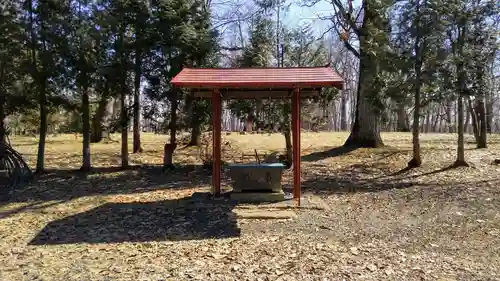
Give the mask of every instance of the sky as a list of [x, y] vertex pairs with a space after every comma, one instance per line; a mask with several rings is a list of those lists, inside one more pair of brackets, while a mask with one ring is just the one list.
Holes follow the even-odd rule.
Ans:
[[323, 32], [327, 30], [330, 24], [327, 20], [323, 20], [319, 19], [319, 16], [323, 16], [332, 15], [334, 11], [333, 12], [332, 4], [324, 1], [322, 1], [311, 7], [303, 7], [297, 4], [292, 4], [289, 10], [282, 19], [282, 24], [283, 24], [291, 28], [307, 24], [312, 26], [314, 31], [319, 37]]
[[[318, 37], [325, 32], [330, 26], [330, 22], [327, 20], [323, 20], [319, 19], [320, 16], [324, 16], [333, 15], [334, 11], [331, 3], [323, 0], [311, 7], [303, 7], [295, 3], [291, 5], [290, 10], [288, 11], [283, 19], [282, 23], [292, 28], [299, 26], [303, 24], [310, 24]], [[356, 7], [360, 5], [361, 0], [353, 0], [353, 6]]]
[[[280, 20], [281, 24], [287, 26], [290, 30], [302, 26], [308, 25], [312, 27], [313, 34], [317, 39], [324, 34], [331, 26], [331, 21], [326, 19], [319, 19], [323, 17], [333, 16], [334, 12], [333, 5], [329, 0], [321, 0], [311, 7], [300, 5], [299, 3], [311, 0], [287, 0], [288, 3], [292, 3], [286, 11], [283, 7], [280, 13]], [[254, 8], [254, 0], [214, 0], [214, 3], [218, 3], [213, 8], [212, 13], [216, 18], [223, 19], [222, 22], [228, 20], [237, 19], [236, 13], [240, 10], [243, 16]], [[239, 32], [236, 25], [230, 24], [228, 25], [222, 25], [218, 28], [224, 45], [234, 47], [236, 47], [241, 44], [236, 43], [239, 39]], [[362, 0], [353, 0], [353, 5], [355, 9], [360, 5]], [[246, 38], [248, 24], [243, 26], [243, 33]], [[339, 0], [346, 4], [348, 0]], [[233, 3], [233, 5], [227, 5], [227, 3]], [[237, 10], [232, 10], [236, 7]], [[329, 35], [327, 34], [325, 38]]]

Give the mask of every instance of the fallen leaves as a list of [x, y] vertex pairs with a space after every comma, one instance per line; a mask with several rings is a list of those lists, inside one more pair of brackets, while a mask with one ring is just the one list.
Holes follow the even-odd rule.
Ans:
[[[329, 149], [341, 145], [347, 133], [303, 133], [302, 175], [304, 195], [319, 208], [267, 209], [294, 213], [294, 220], [237, 219], [233, 226], [239, 230], [229, 237], [222, 237], [227, 230], [222, 225], [232, 224], [224, 201], [207, 208], [183, 200], [198, 191], [207, 191], [210, 184], [210, 174], [194, 169], [164, 174], [142, 169], [128, 171], [98, 172], [85, 178], [71, 174], [47, 175], [18, 196], [19, 201], [0, 208], [0, 280], [309, 280], [435, 280], [446, 277], [452, 280], [495, 280], [500, 276], [497, 247], [500, 243], [499, 167], [490, 165], [500, 152], [495, 140], [489, 150], [467, 150], [467, 160], [473, 163], [475, 168], [441, 169], [455, 161], [454, 136], [429, 134], [422, 135], [423, 167], [401, 174], [394, 174], [407, 165], [411, 152], [410, 134], [383, 134], [384, 140], [390, 147], [373, 150], [361, 149], [334, 156]], [[49, 168], [74, 168], [80, 165], [81, 141], [60, 137], [48, 139], [47, 162]], [[226, 137], [240, 151], [253, 154], [253, 148], [263, 153], [284, 150], [284, 139], [280, 134], [266, 135], [232, 135]], [[161, 164], [165, 136], [145, 134], [143, 140], [144, 153], [131, 155], [131, 162], [139, 164]], [[92, 145], [93, 163], [104, 166], [119, 165], [119, 143]], [[59, 244], [45, 245], [28, 245], [43, 229], [60, 222], [49, 234]], [[189, 150], [176, 152], [175, 160], [184, 163], [197, 163], [196, 156], [190, 155]], [[27, 155], [36, 152], [36, 145], [21, 141], [18, 149]], [[286, 171], [283, 181], [287, 189], [292, 180], [291, 171]], [[67, 243], [83, 237], [97, 239], [86, 243]], [[317, 153], [315, 160], [307, 160], [306, 154]], [[212, 235], [203, 234], [208, 228]], [[174, 234], [183, 239], [172, 239]]]
[[360, 252], [359, 251], [357, 247], [352, 247], [351, 246], [350, 251], [353, 255], [359, 255]]

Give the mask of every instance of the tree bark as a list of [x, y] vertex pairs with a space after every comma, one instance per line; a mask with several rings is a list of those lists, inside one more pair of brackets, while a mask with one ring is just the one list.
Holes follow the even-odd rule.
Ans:
[[371, 54], [369, 51], [372, 47], [373, 43], [379, 39], [374, 37], [371, 29], [374, 27], [382, 30], [386, 26], [380, 14], [370, 1], [363, 1], [362, 7], [364, 11], [363, 22], [359, 31], [359, 74], [357, 94], [356, 115], [351, 133], [343, 146], [370, 147], [379, 147], [384, 145], [380, 136], [380, 119], [382, 111], [381, 104], [378, 96], [381, 89], [377, 79], [380, 69], [380, 65], [378, 55]]
[[479, 138], [477, 144], [477, 148], [479, 149], [483, 148], [487, 148], [487, 120], [485, 106], [484, 97], [478, 97], [476, 108], [479, 126], [478, 131]]
[[173, 154], [177, 146], [176, 142], [177, 122], [178, 97], [178, 95], [175, 88], [171, 94], [170, 102], [171, 106], [169, 129], [170, 129], [170, 143], [167, 145], [165, 145], [165, 150], [164, 161], [163, 165], [164, 169], [174, 169], [173, 158]]
[[[415, 100], [415, 105], [413, 117], [412, 137], [413, 151], [413, 158], [409, 161], [408, 166], [410, 168], [420, 167], [422, 163], [420, 151], [419, 133], [420, 109], [420, 103], [421, 105], [420, 96], [420, 88], [421, 86], [418, 78], [415, 87], [415, 94], [414, 98]], [[416, 77], [420, 77], [420, 72], [419, 70]]]
[[128, 119], [126, 107], [126, 100], [125, 87], [122, 87], [122, 89], [120, 99], [121, 111], [120, 109], [121, 139], [121, 168], [126, 170], [129, 166], [128, 159]]
[[347, 91], [343, 90], [345, 91], [342, 91], [341, 102], [340, 107], [341, 105], [340, 115], [341, 113], [340, 122], [340, 130], [342, 131], [346, 131], [348, 130], [347, 117], [347, 99], [346, 94], [347, 96]]
[[397, 117], [397, 131], [400, 132], [408, 132], [410, 131], [409, 127], [408, 116], [407, 116], [405, 108], [403, 104], [398, 104]]
[[92, 119], [91, 130], [90, 142], [93, 143], [97, 143], [101, 141], [103, 137], [104, 126], [103, 125], [103, 120], [107, 113], [108, 102], [109, 102], [107, 95], [103, 95], [99, 101], [98, 106], [94, 115]]
[[290, 168], [292, 166], [293, 160], [293, 149], [291, 137], [291, 132], [289, 128], [285, 128], [283, 132], [284, 138], [285, 136], [286, 151], [287, 163], [286, 168]]
[[[416, 79], [415, 84], [415, 93], [414, 98], [415, 100], [413, 120], [412, 136], [413, 152], [413, 157], [408, 164], [408, 168], [412, 168], [421, 166], [422, 162], [420, 153], [419, 130], [420, 113], [421, 105], [421, 70], [423, 62], [422, 56], [423, 42], [421, 42], [420, 29], [420, 1], [416, 7], [416, 32], [417, 34], [413, 50], [414, 48], [415, 56], [416, 60], [414, 64], [415, 76]], [[429, 127], [429, 120], [427, 117], [428, 122], [427, 127]], [[429, 111], [427, 115], [429, 117]]]
[[384, 146], [383, 142], [380, 136], [380, 116], [373, 112], [373, 108], [367, 100], [366, 102], [366, 98], [358, 94], [358, 102], [356, 108], [356, 115], [352, 130], [348, 138], [344, 144], [344, 146], [370, 147], [374, 148]]
[[469, 119], [473, 119], [472, 121], [472, 125], [473, 129], [475, 125], [474, 117], [470, 115], [474, 114], [473, 113], [473, 110], [471, 109], [470, 100], [469, 98], [467, 101], [469, 104], [468, 108], [470, 109], [465, 111], [466, 113], [464, 127], [464, 131], [465, 133], [469, 133], [469, 124], [471, 120]]
[[448, 133], [454, 133], [454, 129], [452, 120], [453, 120], [452, 116], [453, 106], [453, 100], [452, 102], [451, 100], [447, 102], [447, 112], [446, 110], [447, 117]]
[[[44, 53], [40, 54], [42, 61], [41, 60], [42, 71], [38, 70], [37, 57], [37, 48], [36, 44], [38, 40], [34, 29], [33, 6], [33, 0], [28, 0], [29, 25], [30, 39], [30, 53], [32, 77], [38, 87], [38, 97], [40, 117], [39, 130], [39, 138], [36, 168], [36, 173], [44, 173], [44, 166], [45, 146], [47, 130], [47, 105], [46, 88], [47, 78], [46, 73], [43, 73], [45, 65]], [[46, 51], [44, 38], [40, 38], [42, 42], [42, 52]], [[41, 22], [41, 29], [44, 30], [44, 26]]]
[[[454, 164], [455, 167], [465, 166], [469, 166], [465, 160], [464, 135], [464, 129], [463, 125], [464, 121], [464, 112], [463, 99], [466, 93], [467, 81], [466, 71], [465, 69], [464, 62], [460, 60], [457, 65], [456, 70], [458, 81], [458, 89], [457, 112], [458, 116], [457, 121], [458, 134], [457, 145], [457, 158]], [[458, 51], [454, 48], [454, 56], [457, 56], [461, 59], [463, 58], [463, 52], [465, 41], [465, 37], [467, 33], [467, 27], [466, 22], [462, 22], [463, 26], [458, 29], [458, 39], [457, 43], [458, 47]]]
[[[137, 153], [142, 152], [141, 144], [140, 131], [140, 87], [141, 71], [142, 67], [141, 62], [141, 51], [138, 42], [136, 42], [135, 59], [135, 70], [134, 91], [134, 95], [133, 114], [134, 118], [133, 127], [133, 153]], [[136, 35], [137, 37], [140, 32], [139, 30]]]
[[426, 115], [425, 120], [426, 118], [425, 125], [425, 133], [429, 133], [430, 132], [431, 124], [431, 109], [429, 105], [427, 105]]
[[291, 116], [291, 102], [290, 100], [286, 100], [283, 104], [282, 110], [283, 118], [283, 123], [279, 125], [281, 125], [281, 131], [285, 139], [286, 157], [286, 167], [287, 169], [291, 167], [292, 167], [293, 161], [293, 150], [291, 126], [290, 118]]
[[457, 146], [457, 158], [454, 164], [454, 166], [468, 166], [467, 162], [465, 161], [464, 144], [464, 129], [463, 125], [464, 121], [463, 96], [460, 94], [457, 101], [457, 108], [458, 114], [457, 123], [457, 131], [458, 135]]
[[253, 130], [253, 123], [255, 119], [255, 117], [251, 114], [249, 115], [248, 115], [245, 121], [245, 131], [248, 132], [252, 132]]
[[379, 147], [384, 145], [380, 136], [380, 114], [376, 113], [373, 105], [369, 100], [371, 95], [373, 94], [370, 88], [374, 73], [374, 69], [373, 62], [369, 62], [370, 57], [364, 54], [363, 50], [361, 48], [360, 63], [360, 73], [358, 83], [357, 98], [355, 118], [351, 133], [343, 146], [370, 147]]
[[173, 161], [173, 154], [175, 150], [177, 145], [174, 143], [175, 144], [170, 143], [166, 143], [164, 147], [164, 156], [163, 160], [164, 166], [164, 170], [168, 169], [172, 169], [174, 168]]
[[83, 129], [82, 136], [83, 134], [82, 151], [82, 161], [83, 163], [81, 169], [82, 171], [86, 172], [90, 171], [91, 167], [90, 139], [90, 117], [89, 100], [89, 96], [87, 87], [84, 87], [82, 94], [82, 113]]
[[39, 139], [37, 157], [36, 169], [36, 173], [44, 173], [45, 148], [47, 131], [47, 108], [45, 82], [45, 78], [42, 78], [42, 85], [39, 94], [39, 102], [40, 118]]
[[200, 145], [201, 141], [201, 122], [197, 122], [194, 120], [193, 119], [191, 126], [191, 137], [188, 146], [195, 146]]
[[5, 167], [2, 167], [4, 159], [6, 159], [6, 138], [5, 117], [5, 105], [6, 101], [5, 94], [4, 92], [0, 92], [0, 170], [1, 170]]
[[440, 117], [440, 107], [437, 107], [436, 112], [436, 114], [433, 120], [433, 128], [432, 130], [434, 133], [439, 132], [439, 122], [441, 118]]
[[117, 57], [119, 61], [119, 75], [118, 79], [119, 83], [118, 87], [120, 91], [120, 118], [121, 140], [121, 168], [125, 169], [129, 168], [128, 140], [128, 123], [127, 100], [128, 90], [126, 80], [127, 73], [126, 68], [126, 58], [124, 42], [125, 30], [126, 29], [125, 24], [123, 21], [123, 15], [119, 15], [121, 16], [120, 24], [120, 28], [118, 36], [118, 40], [115, 41], [117, 54]]
[[487, 133], [492, 133], [493, 115], [493, 102], [491, 97], [492, 95], [491, 93], [487, 93], [486, 100], [486, 127]]
[[[471, 117], [473, 133], [476, 141], [476, 144], [479, 145], [479, 138], [480, 140], [479, 131], [478, 120], [477, 116], [476, 111], [469, 97], [467, 97], [468, 108], [468, 112]], [[465, 131], [465, 127], [464, 125], [464, 129]]]

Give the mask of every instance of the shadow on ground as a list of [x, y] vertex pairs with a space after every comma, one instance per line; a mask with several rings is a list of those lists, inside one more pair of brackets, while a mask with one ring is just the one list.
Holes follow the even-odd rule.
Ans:
[[210, 178], [210, 172], [200, 166], [188, 166], [180, 167], [172, 171], [163, 172], [162, 166], [141, 166], [139, 167], [133, 167], [128, 170], [122, 171], [117, 167], [95, 168], [89, 173], [84, 173], [73, 170], [52, 170], [45, 174], [38, 176], [30, 183], [25, 186], [17, 188], [10, 202], [30, 202], [35, 201], [70, 200], [85, 196], [140, 193], [165, 189], [187, 189], [209, 184]]
[[357, 149], [357, 147], [352, 146], [348, 146], [346, 147], [342, 146], [340, 147], [336, 147], [328, 150], [310, 153], [310, 154], [302, 156], [300, 160], [307, 162], [313, 162], [318, 161], [329, 158], [341, 156], [349, 153]]
[[332, 176], [332, 177], [309, 179], [302, 183], [303, 190], [317, 194], [354, 193], [358, 193], [379, 192], [394, 189], [403, 189], [412, 187], [417, 184], [414, 182], [380, 181], [371, 179], [359, 180], [348, 179], [347, 177]]
[[[13, 144], [14, 149], [15, 148], [17, 147], [30, 146], [37, 146], [39, 142], [37, 141], [30, 141], [26, 140], [26, 141], [17, 142]], [[46, 145], [51, 145], [64, 144], [68, 144], [68, 140], [46, 140]]]
[[203, 199], [198, 199], [191, 197], [181, 199], [142, 203], [107, 203], [91, 210], [51, 222], [45, 226], [28, 245], [41, 245], [87, 243], [93, 244], [102, 243], [166, 241], [196, 240], [216, 238], [240, 237], [240, 230], [237, 225], [235, 216], [230, 212], [234, 207], [233, 203]]
[[[471, 187], [489, 189], [500, 184], [500, 179], [496, 178], [486, 179], [481, 179], [473, 178], [470, 180], [464, 180], [464, 178], [458, 178], [454, 181], [449, 181], [445, 183], [439, 181], [440, 173], [444, 173], [453, 169], [452, 166], [438, 169], [428, 172], [411, 175], [403, 173], [397, 174], [387, 171], [384, 163], [376, 162], [368, 162], [370, 163], [352, 165], [344, 168], [329, 172], [321, 172], [319, 167], [315, 167], [316, 174], [309, 176], [302, 183], [302, 187], [304, 191], [319, 195], [343, 194], [366, 193], [379, 193], [390, 190], [404, 190], [404, 193], [400, 193], [407, 201], [414, 200], [438, 200], [445, 202], [450, 200], [467, 202], [463, 204], [470, 204], [470, 199], [467, 195]], [[418, 180], [422, 177], [429, 177], [424, 180]], [[384, 175], [380, 176], [380, 170]], [[393, 197], [395, 193], [391, 193]]]

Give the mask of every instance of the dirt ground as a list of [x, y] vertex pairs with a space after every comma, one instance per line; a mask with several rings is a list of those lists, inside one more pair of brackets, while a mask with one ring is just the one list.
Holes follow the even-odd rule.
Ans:
[[[210, 190], [210, 172], [199, 167], [195, 149], [179, 150], [175, 157], [176, 161], [186, 165], [164, 175], [155, 164], [161, 163], [165, 135], [143, 135], [143, 153], [131, 156], [131, 164], [143, 166], [124, 172], [112, 167], [119, 165], [120, 143], [96, 144], [91, 147], [95, 171], [87, 175], [68, 170], [81, 165], [81, 140], [71, 136], [50, 136], [47, 149], [47, 163], [50, 173], [36, 178], [32, 183], [17, 191], [11, 202], [0, 205], [0, 280], [289, 280], [500, 280], [500, 166], [492, 165], [492, 161], [500, 157], [500, 136], [491, 136], [489, 149], [476, 150], [471, 142], [467, 144], [466, 156], [471, 168], [448, 169], [456, 157], [455, 134], [422, 134], [423, 167], [407, 172], [399, 172], [411, 158], [411, 134], [383, 134], [386, 148], [349, 150], [338, 148], [348, 135], [344, 133], [304, 133], [302, 143], [302, 182], [305, 202], [315, 202], [316, 208], [292, 209], [297, 218], [281, 220], [236, 219], [232, 214], [239, 206], [224, 200], [210, 201], [191, 194]], [[267, 153], [284, 149], [284, 138], [280, 135], [246, 135], [232, 134], [223, 138], [234, 148], [230, 161], [239, 160], [242, 154]], [[36, 159], [36, 138], [16, 138], [13, 143], [32, 165]], [[291, 171], [286, 171], [283, 182], [286, 190], [292, 182]]]

